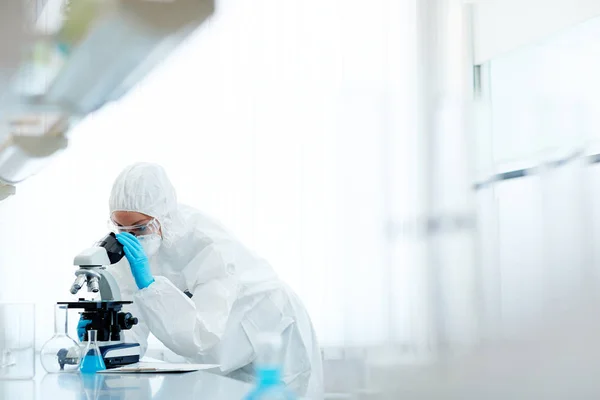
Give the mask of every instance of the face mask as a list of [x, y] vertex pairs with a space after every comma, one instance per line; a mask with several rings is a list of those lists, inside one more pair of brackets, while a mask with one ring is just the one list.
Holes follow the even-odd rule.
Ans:
[[159, 249], [161, 245], [162, 238], [159, 234], [153, 233], [155, 234], [143, 235], [136, 237], [140, 241], [141, 245], [145, 252], [148, 258], [150, 258], [156, 254]]

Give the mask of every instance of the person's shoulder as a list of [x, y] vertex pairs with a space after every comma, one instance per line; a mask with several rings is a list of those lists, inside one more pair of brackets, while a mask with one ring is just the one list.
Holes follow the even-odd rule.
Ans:
[[190, 218], [194, 218], [202, 220], [209, 222], [218, 223], [216, 218], [209, 216], [209, 214], [197, 208], [190, 206], [186, 204], [182, 204], [180, 203], [178, 207], [180, 213], [183, 217]]
[[223, 240], [236, 242], [237, 240], [218, 219], [190, 206], [181, 204], [179, 208], [180, 210], [181, 216], [184, 220], [186, 225], [190, 226], [192, 230], [196, 232], [198, 237], [205, 237], [215, 241]]

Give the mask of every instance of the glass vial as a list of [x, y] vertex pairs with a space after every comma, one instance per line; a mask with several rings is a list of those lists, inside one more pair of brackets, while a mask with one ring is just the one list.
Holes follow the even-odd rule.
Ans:
[[245, 400], [295, 400], [296, 396], [286, 388], [282, 380], [282, 365], [281, 358], [282, 340], [280, 335], [275, 333], [265, 333], [260, 335], [258, 339], [257, 358], [255, 365], [256, 374], [256, 387], [246, 396]]
[[44, 369], [50, 373], [55, 373], [76, 372], [80, 366], [81, 358], [81, 350], [77, 342], [67, 335], [68, 317], [68, 309], [66, 305], [55, 305], [55, 333], [53, 337], [45, 343], [41, 350], [40, 355], [41, 363]]
[[[35, 347], [35, 305], [31, 303], [14, 303], [0, 302], [0, 387], [3, 380], [15, 380], [32, 379], [35, 375], [35, 366], [36, 362]], [[0, 388], [0, 396], [2, 392]]]
[[98, 371], [105, 370], [106, 368], [103, 358], [98, 345], [97, 338], [97, 330], [90, 330], [87, 332], [89, 340], [86, 347], [83, 353], [83, 357], [80, 369], [83, 374], [95, 373]]

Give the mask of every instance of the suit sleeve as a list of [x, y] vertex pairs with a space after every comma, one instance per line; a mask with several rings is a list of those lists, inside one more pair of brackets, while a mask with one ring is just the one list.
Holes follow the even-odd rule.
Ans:
[[231, 310], [237, 298], [238, 283], [234, 274], [229, 272], [229, 268], [217, 250], [211, 246], [198, 255], [186, 269], [185, 273], [195, 284], [190, 290], [194, 297], [190, 298], [165, 277], [156, 276], [153, 284], [137, 292], [134, 296], [134, 303], [138, 305], [140, 314], [152, 333], [166, 346], [175, 353], [185, 357], [193, 357], [204, 353], [219, 343], [224, 333]]

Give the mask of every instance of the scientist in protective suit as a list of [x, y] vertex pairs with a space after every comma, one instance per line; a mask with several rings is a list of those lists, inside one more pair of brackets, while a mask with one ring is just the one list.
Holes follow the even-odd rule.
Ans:
[[147, 347], [147, 339], [150, 331], [171, 351], [193, 363], [219, 364], [222, 374], [241, 381], [253, 381], [255, 374], [253, 363], [257, 355], [257, 337], [264, 332], [274, 332], [281, 335], [283, 344], [282, 353], [283, 379], [286, 385], [299, 395], [312, 399], [323, 398], [322, 366], [319, 346], [309, 316], [296, 294], [279, 279], [268, 263], [251, 252], [216, 222], [194, 209], [178, 203], [175, 191], [162, 167], [154, 164], [138, 163], [124, 169], [114, 183], [110, 197], [110, 217], [119, 233], [118, 240], [123, 244], [128, 264], [117, 265], [114, 272], [124, 298], [133, 298], [133, 304], [129, 309], [141, 322], [130, 331], [125, 331], [126, 340], [141, 343], [143, 353]]

